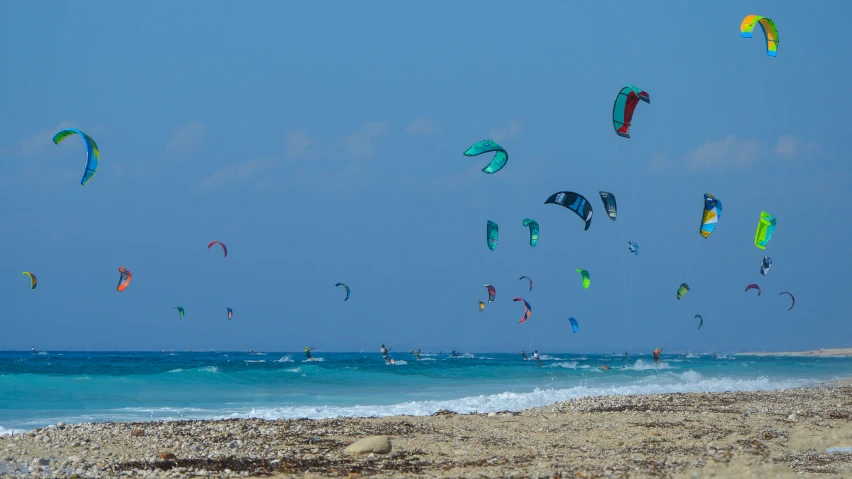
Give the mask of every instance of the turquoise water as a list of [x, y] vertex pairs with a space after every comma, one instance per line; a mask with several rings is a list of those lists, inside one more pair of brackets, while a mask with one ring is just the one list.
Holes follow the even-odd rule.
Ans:
[[[522, 409], [590, 395], [780, 389], [852, 377], [852, 358], [794, 357], [768, 357], [664, 355], [660, 364], [653, 364], [649, 355], [629, 358], [599, 355], [543, 354], [543, 368], [514, 354], [476, 353], [454, 358], [447, 354], [424, 353], [419, 361], [408, 353], [392, 352], [396, 364], [387, 365], [378, 353], [339, 353], [315, 354], [317, 361], [309, 362], [299, 353], [184, 352], [180, 353], [122, 352], [0, 352], [0, 434], [63, 422], [67, 423], [244, 417], [279, 418], [354, 416], [423, 415], [446, 409], [462, 413]], [[613, 367], [608, 372], [600, 368], [601, 363]]]

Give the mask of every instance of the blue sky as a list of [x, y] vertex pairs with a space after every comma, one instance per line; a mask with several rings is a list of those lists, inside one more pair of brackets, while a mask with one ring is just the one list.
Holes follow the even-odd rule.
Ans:
[[[0, 349], [297, 350], [310, 343], [321, 351], [374, 351], [382, 342], [403, 349], [482, 351], [648, 351], [656, 347], [700, 351], [849, 347], [850, 322], [843, 291], [848, 289], [850, 227], [840, 206], [850, 175], [846, 138], [851, 132], [845, 31], [830, 24], [852, 10], [846, 3], [731, 2], [660, 4], [569, 2], [254, 2], [242, 6], [220, 1], [155, 2], [143, 8], [122, 2], [53, 2], [50, 9], [27, 1], [0, 3], [3, 74], [0, 78], [0, 151], [7, 179], [0, 191], [2, 210], [0, 280], [4, 309]], [[612, 101], [625, 83], [648, 90], [652, 103], [639, 105], [629, 141], [613, 134]], [[91, 134], [101, 147], [101, 167], [85, 188], [79, 184], [86, 152], [78, 137], [53, 146], [52, 134], [71, 125]], [[749, 12], [774, 18], [781, 34], [778, 58], [767, 57], [762, 38], [741, 39], [738, 24]], [[480, 172], [489, 158], [462, 156], [469, 144], [490, 137], [509, 150], [509, 164], [494, 176]], [[578, 191], [592, 201], [595, 216], [588, 232], [573, 212], [542, 202], [558, 190]], [[766, 253], [776, 261], [768, 277], [758, 274], [762, 253], [752, 242], [763, 209], [778, 217], [778, 227]], [[720, 198], [725, 210], [716, 231], [707, 241], [697, 235], [704, 192]], [[618, 222], [608, 219], [597, 195], [603, 189], [618, 198]], [[500, 224], [498, 249], [489, 252], [484, 238], [487, 219]], [[119, 265], [134, 272], [133, 284], [123, 293], [115, 292]], [[541, 241], [531, 249], [523, 218], [541, 223]], [[486, 298], [484, 283], [497, 287], [497, 300], [479, 314], [475, 300]], [[526, 297], [534, 310], [530, 320], [519, 326], [522, 309], [514, 296]], [[581, 289], [578, 266], [591, 272], [592, 288]], [[228, 244], [229, 256], [205, 248], [214, 239]], [[40, 286], [32, 292], [22, 271], [35, 272]], [[676, 302], [675, 290], [685, 280], [693, 290]], [[752, 281], [762, 285], [760, 298], [742, 291]], [[791, 312], [781, 291], [792, 291], [798, 303]], [[640, 256], [627, 253], [627, 239], [640, 242]], [[339, 281], [351, 285], [353, 297], [344, 303]], [[580, 321], [580, 333], [570, 334], [569, 316]], [[520, 275], [532, 276], [537, 286], [530, 292]], [[696, 331], [695, 313], [705, 317], [705, 328]], [[186, 317], [179, 321], [173, 305], [186, 307]]]

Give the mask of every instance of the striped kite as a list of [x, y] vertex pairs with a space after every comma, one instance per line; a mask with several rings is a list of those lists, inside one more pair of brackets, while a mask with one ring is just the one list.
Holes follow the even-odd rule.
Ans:
[[720, 200], [716, 199], [713, 195], [705, 194], [704, 197], [704, 201], [705, 201], [700, 229], [700, 233], [704, 238], [708, 238], [714, 231], [722, 212], [722, 204]]
[[753, 29], [759, 24], [763, 30], [766, 43], [766, 52], [768, 56], [776, 57], [779, 40], [778, 31], [773, 21], [769, 18], [757, 15], [747, 15], [741, 23], [741, 37], [746, 38], [752, 38]]

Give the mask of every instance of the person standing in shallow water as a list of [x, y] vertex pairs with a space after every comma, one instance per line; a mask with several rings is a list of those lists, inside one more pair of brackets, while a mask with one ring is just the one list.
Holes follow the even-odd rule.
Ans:
[[653, 361], [656, 363], [660, 363], [660, 360], [661, 348], [658, 348], [653, 351]]

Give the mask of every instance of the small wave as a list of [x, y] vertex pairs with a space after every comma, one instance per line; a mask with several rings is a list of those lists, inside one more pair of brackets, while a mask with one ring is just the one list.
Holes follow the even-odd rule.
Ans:
[[655, 363], [651, 362], [647, 362], [642, 359], [638, 359], [633, 365], [623, 367], [622, 369], [629, 370], [652, 370], [673, 369], [667, 362]]
[[420, 361], [436, 361], [436, 359], [427, 357], [421, 357]]
[[199, 368], [200, 371], [210, 372], [214, 373], [218, 373], [219, 372], [219, 368], [215, 366], [207, 366], [205, 367]]
[[279, 359], [274, 361], [275, 362], [293, 362], [293, 360], [291, 356], [287, 355], [288, 356], [284, 356]]
[[394, 360], [394, 362], [390, 363], [386, 363], [386, 364], [395, 366], [398, 365], [406, 365], [409, 363], [405, 360]]
[[45, 352], [38, 352], [37, 355], [46, 355], [49, 353]]
[[578, 365], [579, 364], [575, 361], [562, 361], [564, 362], [559, 362], [550, 364], [546, 367], [557, 367], [571, 369], [577, 369]]
[[272, 420], [302, 418], [319, 419], [341, 417], [361, 417], [403, 415], [424, 416], [444, 409], [463, 414], [476, 412], [480, 413], [510, 410], [515, 411], [552, 404], [573, 399], [592, 396], [703, 392], [750, 391], [785, 389], [814, 384], [813, 380], [797, 380], [771, 381], [765, 377], [754, 379], [735, 379], [724, 377], [707, 379], [695, 372], [666, 377], [665, 382], [637, 383], [615, 386], [586, 387], [580, 386], [564, 389], [538, 389], [526, 393], [506, 392], [497, 394], [473, 396], [450, 400], [412, 401], [390, 405], [318, 406], [300, 406], [273, 408], [254, 408], [245, 416], [236, 413], [230, 417], [248, 417]]
[[316, 357], [311, 359], [306, 359], [302, 361], [303, 363], [310, 362], [324, 362], [325, 360], [324, 358], [320, 357]]
[[0, 427], [0, 436], [20, 434], [26, 432], [25, 430], [19, 429], [7, 429], [1, 426]]
[[294, 368], [289, 369], [285, 369], [282, 371], [289, 372], [297, 373], [301, 372], [301, 368], [300, 367], [296, 367]]
[[553, 360], [562, 361], [566, 359], [558, 357], [552, 356], [550, 356], [546, 354], [539, 354], [539, 358], [542, 360]]
[[265, 360], [244, 360], [245, 363], [264, 363], [267, 361]]
[[174, 373], [182, 372], [185, 370], [181, 368], [177, 368], [169, 371], [167, 372]]
[[692, 353], [689, 353], [684, 356], [684, 357], [688, 359], [697, 359], [701, 357]]

